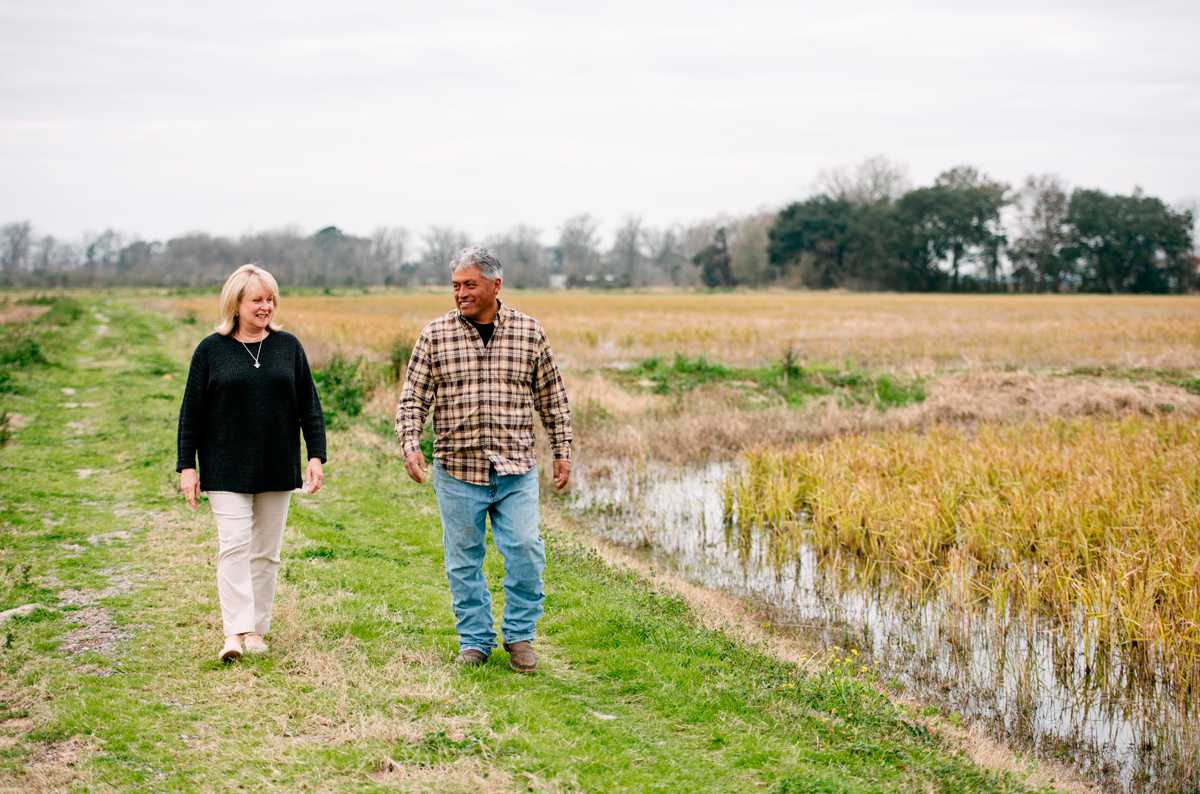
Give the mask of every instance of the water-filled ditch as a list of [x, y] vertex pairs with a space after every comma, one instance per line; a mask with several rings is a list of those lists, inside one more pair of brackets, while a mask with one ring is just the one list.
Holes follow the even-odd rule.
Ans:
[[802, 633], [805, 640], [830, 649], [857, 649], [882, 679], [907, 695], [979, 722], [1011, 742], [1074, 765], [1108, 786], [1131, 792], [1200, 790], [1200, 712], [1195, 694], [1178, 691], [1157, 671], [1082, 640], [1083, 632], [1035, 615], [1006, 613], [987, 603], [965, 603], [940, 590], [922, 593], [904, 585], [902, 571], [881, 570], [848, 557], [822, 557], [801, 541], [784, 542], [767, 531], [752, 531], [726, 519], [722, 485], [733, 464], [717, 464], [683, 470], [654, 465], [636, 467], [607, 463], [579, 471], [570, 504], [573, 512], [591, 532], [646, 554], [655, 564], [689, 580], [764, 604], [779, 624]]

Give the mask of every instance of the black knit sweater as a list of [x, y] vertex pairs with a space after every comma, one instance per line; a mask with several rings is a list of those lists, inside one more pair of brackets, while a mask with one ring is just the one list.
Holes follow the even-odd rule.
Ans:
[[[297, 338], [285, 332], [272, 332], [263, 340], [260, 354], [258, 343], [248, 344], [249, 350], [232, 337], [214, 333], [200, 342], [193, 355], [179, 415], [177, 471], [194, 467], [198, 452], [201, 490], [246, 493], [290, 490], [302, 486], [299, 440], [302, 431], [309, 458], [326, 459], [323, 413], [306, 356]], [[261, 368], [255, 368], [251, 352], [259, 356]]]

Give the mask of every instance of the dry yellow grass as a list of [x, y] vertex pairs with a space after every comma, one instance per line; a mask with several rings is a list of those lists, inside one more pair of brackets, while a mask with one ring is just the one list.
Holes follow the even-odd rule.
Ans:
[[[786, 292], [711, 294], [675, 292], [611, 293], [529, 291], [504, 293], [507, 301], [541, 320], [566, 369], [606, 366], [664, 353], [702, 354], [732, 364], [752, 364], [777, 359], [791, 346], [802, 360], [929, 371], [933, 369], [1018, 366], [1029, 368], [1089, 366], [1200, 369], [1200, 297], [1114, 296], [976, 296]], [[288, 296], [285, 287], [280, 316], [287, 327], [299, 335], [318, 361], [334, 349], [384, 354], [397, 338], [413, 339], [426, 322], [451, 308], [449, 292], [407, 292], [328, 296]], [[165, 299], [174, 312], [192, 312], [205, 325], [214, 320], [215, 295]]]
[[[579, 433], [577, 443], [581, 458], [646, 458], [680, 464], [729, 459], [748, 449], [768, 445], [781, 446], [851, 433], [885, 430], [925, 430], [940, 426], [971, 426], [1047, 420], [1077, 416], [1104, 417], [1168, 415], [1200, 420], [1200, 396], [1167, 384], [1118, 379], [1065, 377], [1027, 372], [975, 372], [935, 375], [926, 384], [927, 398], [922, 402], [884, 411], [867, 406], [844, 405], [834, 398], [817, 399], [800, 409], [779, 405], [745, 411], [742, 397], [720, 386], [698, 389], [679, 402], [654, 394], [631, 394], [600, 375], [565, 376]], [[395, 406], [394, 394], [386, 405]]]
[[9, 305], [5, 303], [0, 303], [0, 325], [7, 324], [20, 324], [30, 322], [48, 311], [49, 307], [44, 305]]
[[1116, 643], [1127, 649], [1161, 652], [1167, 665], [1190, 677], [1200, 658], [1200, 429], [1193, 420], [1130, 417], [1119, 420], [1080, 419], [1004, 426], [985, 425], [974, 431], [942, 428], [925, 433], [903, 431], [844, 436], [787, 450], [750, 453], [747, 470], [727, 484], [727, 510], [745, 531], [755, 527], [806, 541], [827, 552], [849, 552], [872, 562], [884, 562], [921, 587], [936, 584], [967, 600], [986, 599], [1003, 614], [1006, 608], [1057, 613], [1068, 625], [1079, 621], [1090, 640]]

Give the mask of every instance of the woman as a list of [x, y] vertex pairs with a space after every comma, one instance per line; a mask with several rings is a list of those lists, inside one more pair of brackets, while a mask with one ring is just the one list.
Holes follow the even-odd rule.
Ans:
[[207, 492], [217, 524], [219, 540], [217, 575], [225, 638], [220, 660], [233, 662], [244, 653], [265, 653], [268, 649], [263, 637], [269, 630], [280, 548], [291, 492], [301, 486], [299, 437], [302, 432], [308, 456], [305, 489], [314, 494], [323, 484], [322, 464], [326, 459], [323, 413], [304, 351], [296, 337], [281, 331], [274, 318], [280, 298], [276, 280], [264, 269], [251, 264], [240, 267], [226, 281], [220, 295], [220, 322], [215, 332], [200, 342], [193, 355], [179, 417], [177, 469], [182, 493], [194, 510], [201, 490]]

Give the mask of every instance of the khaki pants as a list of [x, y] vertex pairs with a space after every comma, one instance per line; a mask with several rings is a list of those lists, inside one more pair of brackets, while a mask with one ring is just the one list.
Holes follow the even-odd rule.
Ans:
[[249, 494], [224, 491], [210, 491], [208, 497], [217, 525], [219, 541], [217, 567], [218, 592], [226, 636], [245, 633], [265, 634], [269, 631], [281, 545], [291, 495], [290, 491]]

